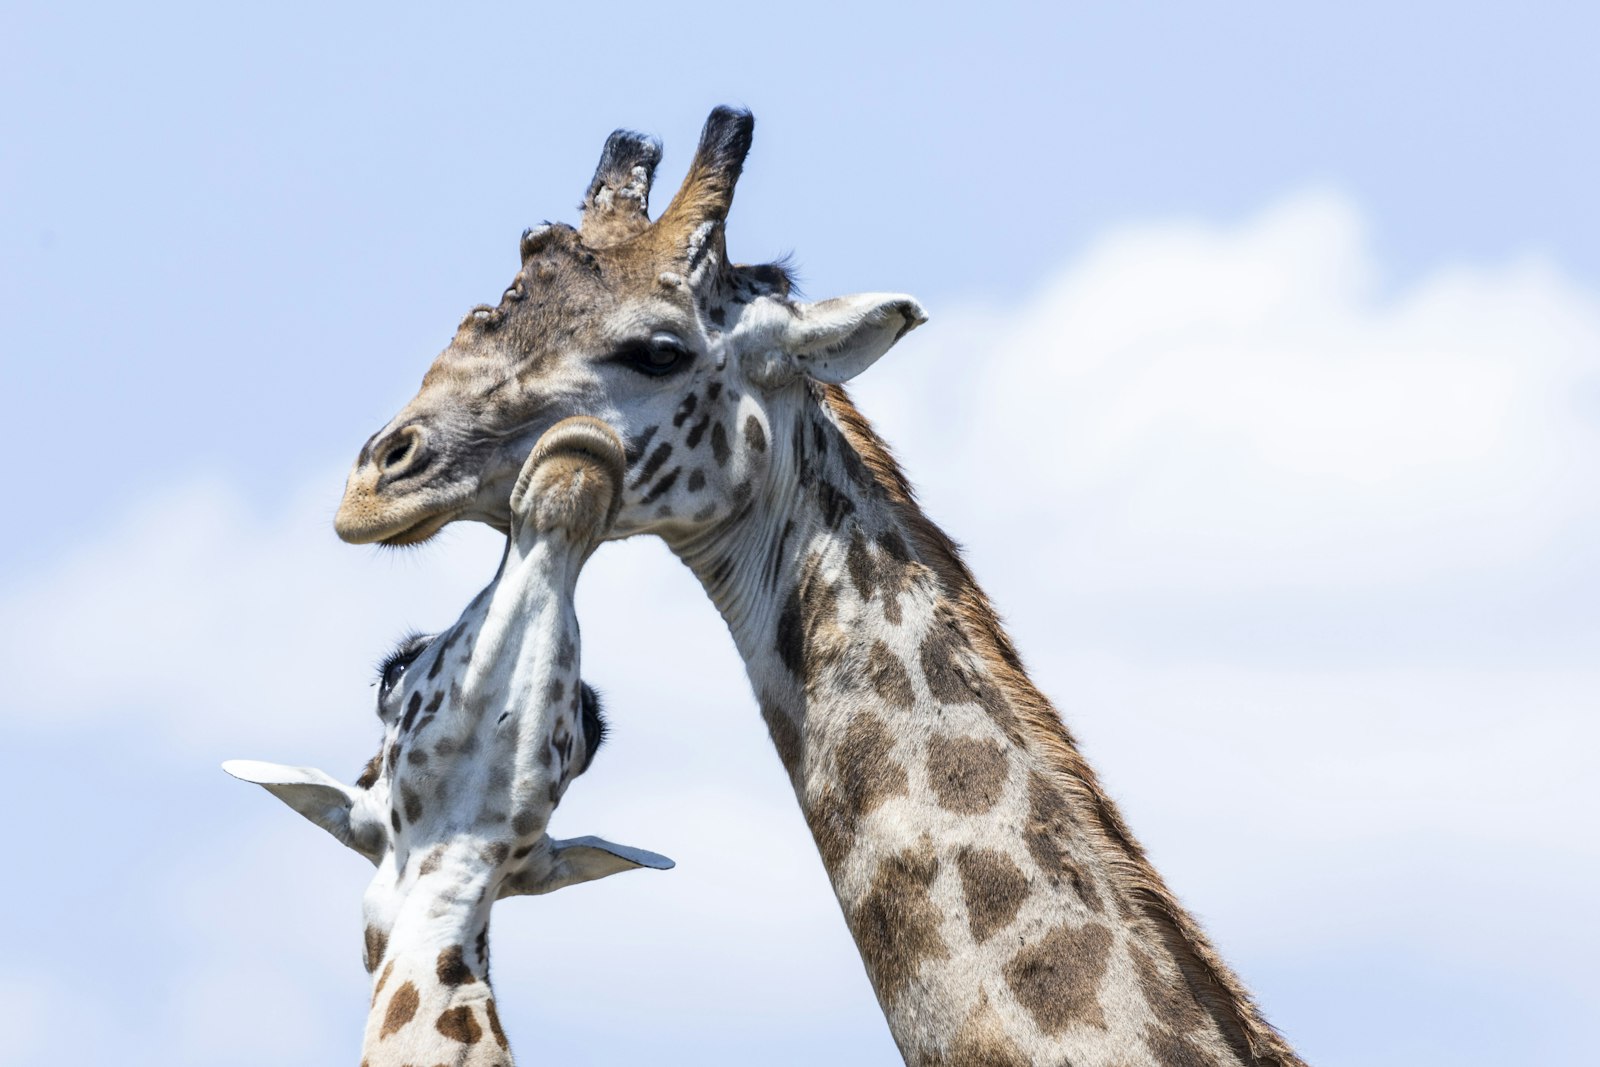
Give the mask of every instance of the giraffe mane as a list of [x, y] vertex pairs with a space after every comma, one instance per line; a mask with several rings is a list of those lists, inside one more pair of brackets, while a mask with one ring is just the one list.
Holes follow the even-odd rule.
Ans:
[[1076, 741], [1049, 700], [1033, 683], [999, 616], [962, 557], [959, 545], [924, 513], [916, 501], [914, 489], [888, 447], [855, 406], [841, 385], [820, 386], [822, 401], [895, 510], [920, 559], [933, 570], [969, 637], [1021, 721], [1025, 736], [1043, 757], [1055, 788], [1077, 800], [1097, 817], [1089, 837], [1109, 856], [1109, 869], [1117, 873], [1122, 889], [1177, 962], [1184, 979], [1234, 1051], [1249, 1063], [1287, 1067], [1303, 1063], [1261, 1012], [1242, 983], [1222, 959], [1200, 927], [1170, 891], [1076, 746]]

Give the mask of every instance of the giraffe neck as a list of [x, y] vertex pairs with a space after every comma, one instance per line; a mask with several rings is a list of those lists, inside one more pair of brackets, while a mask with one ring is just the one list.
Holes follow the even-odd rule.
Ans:
[[408, 893], [401, 885], [385, 894], [381, 885], [369, 889], [366, 906], [370, 914], [392, 911], [393, 923], [385, 935], [368, 926], [366, 952], [374, 974], [373, 994], [363, 1042], [362, 1067], [401, 1067], [408, 1064], [446, 1064], [452, 1067], [511, 1067], [513, 1060], [498, 1015], [488, 973], [488, 921], [498, 882], [493, 869], [446, 854], [440, 861], [443, 875], [423, 883], [449, 886], [443, 891], [418, 892], [414, 880]]
[[837, 388], [789, 391], [768, 408], [775, 438], [785, 433], [789, 448], [774, 448], [771, 490], [710, 536], [672, 546], [699, 577], [728, 623], [893, 1035], [908, 1063], [1117, 1063], [1298, 1064], [1147, 861], [1049, 704], [1032, 685], [991, 609], [947, 539], [917, 510], [898, 468]]

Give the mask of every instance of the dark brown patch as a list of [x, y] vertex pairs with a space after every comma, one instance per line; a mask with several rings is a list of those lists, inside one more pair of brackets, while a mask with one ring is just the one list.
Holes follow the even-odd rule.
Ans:
[[858, 820], [868, 815], [885, 800], [908, 792], [908, 778], [904, 767], [890, 757], [894, 739], [879, 717], [870, 713], [859, 713], [851, 718], [835, 754], [836, 780], [853, 819]]
[[920, 652], [920, 661], [929, 690], [935, 700], [943, 704], [972, 703], [977, 698], [965, 675], [964, 666], [957, 657], [965, 658], [966, 646], [952, 620], [943, 620], [936, 618], [923, 640]]
[[375, 1005], [378, 996], [381, 992], [384, 986], [392, 974], [395, 966], [395, 961], [390, 960], [385, 967], [374, 988], [372, 1002]]
[[673, 449], [669, 443], [663, 442], [651, 453], [634, 482], [632, 488], [637, 489], [651, 480], [671, 456]]
[[525, 836], [533, 833], [540, 828], [538, 816], [533, 810], [525, 808], [520, 810], [512, 817], [512, 830], [520, 836]]
[[449, 1009], [442, 1013], [436, 1024], [437, 1031], [446, 1037], [470, 1046], [479, 1041], [483, 1034], [483, 1029], [477, 1021], [470, 1006], [463, 1005]]
[[461, 946], [450, 946], [440, 952], [436, 966], [437, 977], [441, 984], [452, 987], [473, 983], [478, 980], [464, 960], [463, 950]]
[[1005, 1024], [990, 1005], [984, 993], [979, 1005], [963, 1023], [952, 1042], [947, 1056], [939, 1057], [938, 1062], [953, 1067], [1030, 1067], [1030, 1061], [1005, 1032]]
[[499, 1046], [503, 1049], [508, 1049], [508, 1041], [499, 1019], [496, 1004], [492, 998], [485, 1002], [485, 1011], [491, 1032]]
[[686, 420], [692, 415], [697, 405], [698, 399], [697, 394], [691, 393], [686, 396], [673, 416], [672, 423], [673, 427], [681, 427]]
[[381, 750], [370, 759], [356, 781], [357, 786], [364, 789], [370, 789], [377, 781], [381, 772], [383, 754]]
[[753, 413], [747, 416], [744, 428], [745, 437], [750, 447], [757, 452], [765, 452], [767, 447], [767, 440], [765, 432], [759, 420]]
[[868, 653], [867, 675], [878, 697], [891, 706], [902, 709], [909, 709], [915, 704], [915, 697], [910, 677], [899, 657], [883, 641], [875, 641]]
[[[1216, 1062], [1214, 1058], [1200, 1053], [1181, 1036], [1164, 1027], [1147, 1026], [1144, 1033], [1144, 1041], [1152, 1059], [1160, 1067], [1209, 1067]], [[1265, 1061], [1251, 1060], [1256, 1063]]]
[[420, 797], [408, 786], [402, 786], [402, 796], [406, 819], [412, 823], [416, 823], [422, 815], [422, 806]]
[[1029, 814], [1024, 830], [1024, 840], [1042, 874], [1055, 886], [1063, 876], [1069, 880], [1072, 890], [1092, 913], [1104, 914], [1105, 906], [1092, 875], [1081, 868], [1068, 851], [1067, 843], [1076, 836], [1077, 823], [1065, 799], [1037, 772], [1029, 778]]
[[364, 957], [365, 969], [370, 973], [374, 971], [382, 960], [386, 950], [387, 936], [385, 932], [372, 925], [366, 925], [364, 932]]
[[969, 928], [975, 941], [982, 943], [992, 934], [1010, 923], [1029, 894], [1027, 878], [1011, 859], [997, 850], [967, 848], [957, 854], [957, 866], [960, 874], [968, 915]]
[[719, 467], [725, 466], [731, 453], [726, 432], [720, 421], [713, 424], [711, 430], [711, 443], [714, 459]]
[[566, 693], [565, 682], [557, 678], [551, 680], [546, 688], [545, 699], [547, 705], [554, 707], [564, 699]]
[[394, 993], [387, 1007], [384, 1020], [380, 1030], [380, 1040], [387, 1038], [411, 1021], [419, 1005], [420, 999], [417, 989], [411, 981], [406, 981]]
[[418, 873], [419, 877], [428, 875], [439, 869], [444, 854], [446, 850], [444, 845], [440, 844], [430, 850], [419, 866]]
[[805, 808], [805, 817], [824, 863], [829, 870], [837, 869], [843, 862], [853, 844], [855, 833], [855, 820], [839, 791], [831, 785], [824, 785], [809, 798]]
[[406, 711], [401, 724], [401, 732], [406, 734], [410, 732], [420, 711], [422, 702], [422, 695], [420, 691], [413, 693], [407, 703]]
[[1203, 1025], [1204, 1017], [1195, 1001], [1181, 985], [1181, 977], [1175, 981], [1164, 976], [1153, 959], [1138, 946], [1130, 947], [1129, 953], [1139, 978], [1142, 993], [1153, 1014], [1167, 1026], [1182, 1033]]
[[761, 701], [761, 711], [782, 764], [793, 780], [799, 774], [802, 745], [801, 735], [798, 727], [785, 709], [769, 699]]
[[860, 598], [865, 601], [870, 601], [875, 593], [878, 581], [877, 568], [870, 554], [866, 539], [858, 528], [852, 535], [846, 554], [846, 569]]
[[442, 704], [446, 693], [442, 689], [435, 692], [432, 697], [424, 708], [424, 714], [429, 715], [436, 713]]
[[687, 481], [687, 487], [690, 492], [697, 492], [704, 488], [706, 479], [703, 471], [698, 468], [692, 471]]
[[686, 446], [692, 450], [698, 447], [699, 442], [710, 425], [713, 417], [708, 414], [695, 424], [690, 430], [686, 437]]
[[1112, 940], [1109, 928], [1096, 923], [1084, 925], [1061, 925], [1048, 932], [1041, 940], [1022, 949], [1004, 968], [1004, 976], [1013, 993], [1044, 1033], [1054, 1035], [1077, 1023], [1104, 1029], [1106, 1024], [1098, 998], [1098, 988], [1104, 973]]
[[880, 861], [870, 888], [851, 916], [857, 943], [880, 1000], [887, 1007], [893, 1004], [915, 977], [923, 961], [948, 959], [949, 951], [939, 932], [941, 916], [928, 894], [940, 866], [931, 841], [925, 838], [921, 844]]
[[947, 810], [963, 814], [980, 814], [991, 810], [998, 800], [1003, 787], [1009, 762], [1006, 752], [997, 741], [935, 735], [928, 744], [927, 771], [930, 784], [941, 806]]

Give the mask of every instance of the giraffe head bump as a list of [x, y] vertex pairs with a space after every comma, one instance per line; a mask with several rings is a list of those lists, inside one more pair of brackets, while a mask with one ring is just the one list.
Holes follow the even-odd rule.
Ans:
[[602, 420], [621, 434], [626, 472], [617, 495], [611, 537], [652, 531], [677, 540], [743, 511], [757, 483], [777, 477], [775, 455], [789, 445], [774, 435], [774, 409], [802, 401], [809, 383], [842, 383], [865, 369], [927, 316], [912, 297], [895, 294], [864, 294], [809, 303], [792, 298], [790, 276], [780, 264], [739, 265], [727, 256], [725, 234], [733, 193], [751, 143], [754, 121], [748, 113], [719, 107], [708, 118], [685, 181], [657, 219], [648, 218], [650, 186], [660, 154], [659, 143], [627, 130], [611, 135], [583, 201], [580, 227], [546, 223], [523, 234], [520, 268], [497, 305], [473, 309], [426, 373], [416, 397], [362, 446], [334, 525], [347, 542], [407, 544], [425, 541], [455, 519], [476, 519], [509, 531], [513, 491], [533, 442], [562, 420], [582, 415]]

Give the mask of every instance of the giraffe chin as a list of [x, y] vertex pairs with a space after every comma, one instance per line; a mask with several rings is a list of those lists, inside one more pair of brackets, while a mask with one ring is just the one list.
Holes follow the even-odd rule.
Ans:
[[403, 547], [420, 545], [432, 539], [447, 525], [460, 516], [465, 509], [460, 507], [433, 513], [395, 532], [384, 535], [365, 538], [370, 543], [374, 543], [389, 547]]

